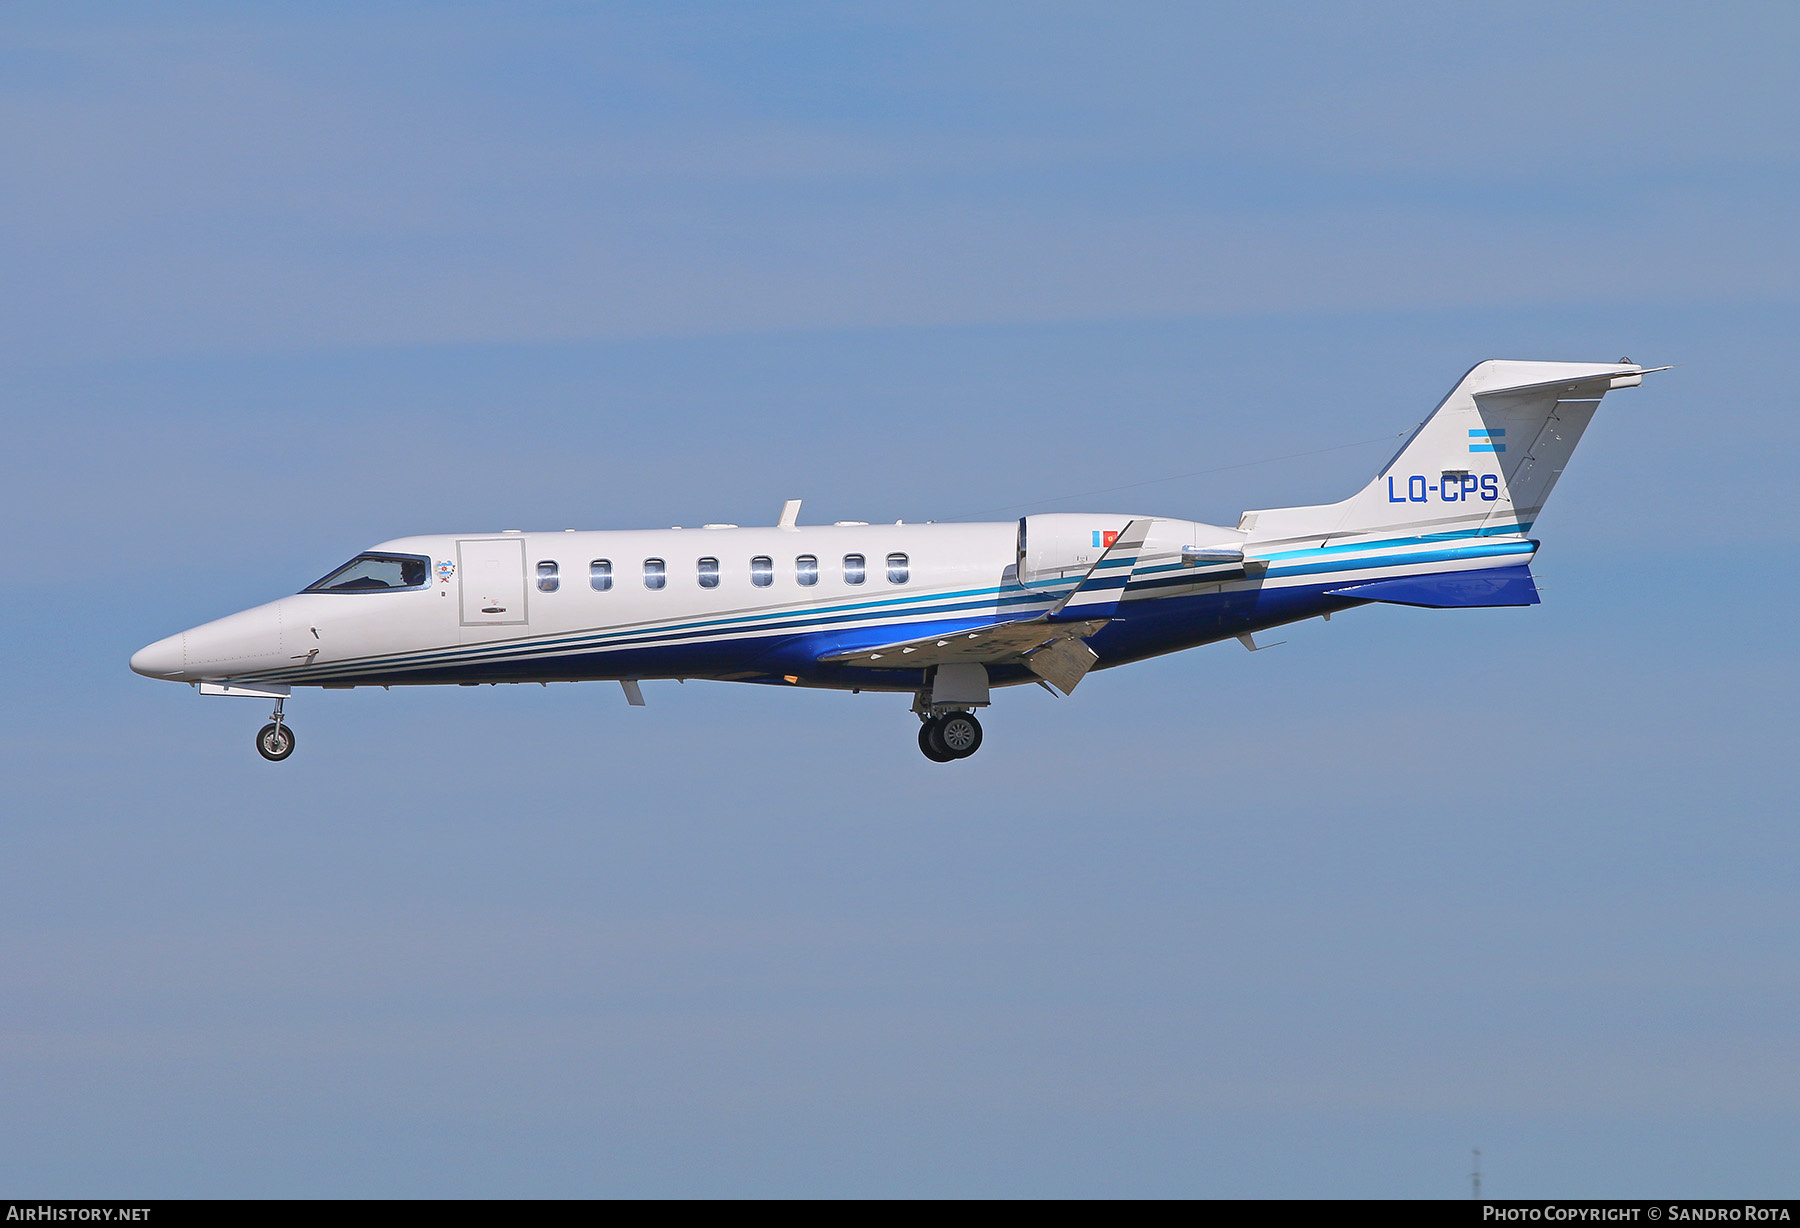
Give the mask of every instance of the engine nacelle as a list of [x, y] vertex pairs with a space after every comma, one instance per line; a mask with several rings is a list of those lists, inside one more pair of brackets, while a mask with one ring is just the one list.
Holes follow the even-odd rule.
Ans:
[[1129, 522], [1130, 517], [1101, 514], [1041, 514], [1022, 517], [1019, 522], [1018, 555], [1019, 580], [1026, 585], [1040, 584], [1064, 578], [1076, 579], [1087, 572]]

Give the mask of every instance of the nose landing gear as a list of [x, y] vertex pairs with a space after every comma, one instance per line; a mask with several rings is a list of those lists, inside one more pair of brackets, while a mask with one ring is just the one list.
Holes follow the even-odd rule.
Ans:
[[270, 723], [265, 725], [256, 736], [256, 749], [268, 761], [277, 762], [284, 760], [291, 755], [295, 747], [295, 737], [293, 732], [283, 721], [283, 700], [277, 699]]
[[919, 733], [919, 745], [922, 752], [934, 762], [945, 762], [968, 757], [980, 748], [983, 734], [980, 724], [972, 712], [954, 711], [926, 717]]

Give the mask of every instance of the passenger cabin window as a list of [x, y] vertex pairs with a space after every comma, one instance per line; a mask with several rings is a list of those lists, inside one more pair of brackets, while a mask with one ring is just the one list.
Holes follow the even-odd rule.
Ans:
[[708, 589], [715, 588], [719, 585], [719, 563], [717, 559], [712, 557], [698, 559], [697, 567], [698, 581], [700, 587]]
[[846, 554], [843, 561], [843, 574], [845, 582], [852, 585], [859, 585], [864, 582], [866, 575], [866, 558], [861, 554]]
[[810, 555], [801, 555], [796, 560], [796, 582], [802, 586], [812, 586], [817, 584], [819, 577], [819, 567], [817, 557]]
[[751, 560], [751, 579], [754, 586], [761, 587], [767, 587], [773, 584], [773, 562], [769, 556], [757, 556]]
[[890, 583], [897, 584], [906, 584], [909, 579], [909, 564], [908, 555], [904, 553], [890, 553], [887, 557], [887, 577]]
[[358, 556], [308, 587], [306, 592], [356, 592], [412, 589], [426, 586], [431, 561], [425, 557], [366, 553]]
[[541, 561], [536, 564], [537, 588], [542, 593], [553, 593], [557, 591], [560, 585], [558, 564], [553, 561]]
[[606, 559], [597, 559], [590, 562], [590, 586], [595, 591], [603, 592], [611, 589], [613, 581], [611, 560]]
[[652, 558], [644, 560], [644, 583], [647, 589], [660, 590], [666, 586], [666, 569], [665, 560], [658, 558]]

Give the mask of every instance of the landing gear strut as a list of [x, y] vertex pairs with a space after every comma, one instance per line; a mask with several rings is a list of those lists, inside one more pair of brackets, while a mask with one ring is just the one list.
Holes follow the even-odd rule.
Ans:
[[919, 733], [919, 745], [922, 752], [934, 762], [946, 762], [971, 756], [981, 746], [982, 728], [973, 713], [964, 711], [953, 711], [926, 717]]
[[270, 723], [265, 725], [256, 736], [257, 751], [267, 760], [278, 763], [291, 755], [295, 747], [295, 737], [293, 731], [283, 722], [283, 699], [277, 699]]

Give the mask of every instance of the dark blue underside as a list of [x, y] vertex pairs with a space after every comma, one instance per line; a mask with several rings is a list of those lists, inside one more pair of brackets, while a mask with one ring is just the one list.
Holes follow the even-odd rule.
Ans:
[[1338, 587], [1329, 591], [1335, 595], [1429, 608], [1474, 608], [1533, 605], [1541, 602], [1528, 566], [1515, 566], [1424, 576], [1394, 578]]
[[[926, 669], [875, 669], [818, 663], [820, 655], [970, 629], [991, 623], [991, 618], [977, 617], [937, 622], [805, 632], [786, 637], [689, 644], [669, 644], [540, 658], [505, 659], [356, 676], [354, 685], [379, 685], [551, 681], [670, 677], [723, 679], [784, 684], [791, 678], [804, 685], [850, 688], [912, 690], [924, 686]], [[1095, 668], [1107, 668], [1366, 603], [1367, 599], [1330, 592], [1323, 585], [1159, 598], [1124, 602], [1114, 619], [1087, 641], [1100, 658]], [[1035, 676], [1021, 665], [989, 667], [996, 684], [1032, 680]]]

